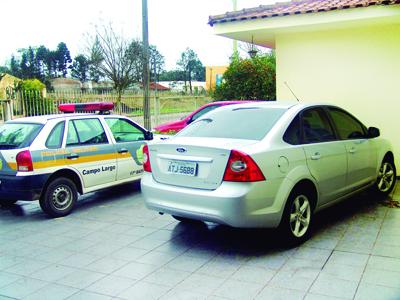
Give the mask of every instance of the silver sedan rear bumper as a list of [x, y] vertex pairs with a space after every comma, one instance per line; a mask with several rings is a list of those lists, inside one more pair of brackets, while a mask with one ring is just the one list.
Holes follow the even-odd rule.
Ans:
[[266, 194], [261, 191], [267, 186], [266, 182], [245, 183], [231, 182], [224, 182], [215, 190], [207, 190], [179, 187], [160, 183], [155, 181], [151, 173], [145, 172], [140, 183], [146, 206], [150, 209], [160, 212], [192, 219], [207, 221], [228, 225], [234, 227], [248, 228], [265, 227], [278, 227], [283, 211], [282, 204], [274, 198], [275, 193], [270, 188]]

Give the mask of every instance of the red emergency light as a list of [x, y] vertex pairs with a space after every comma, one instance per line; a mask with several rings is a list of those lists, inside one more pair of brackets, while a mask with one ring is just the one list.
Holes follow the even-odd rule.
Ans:
[[83, 112], [91, 112], [95, 111], [104, 112], [112, 110], [114, 108], [114, 104], [111, 102], [90, 102], [86, 103], [71, 103], [59, 104], [58, 107], [59, 111], [66, 113]]

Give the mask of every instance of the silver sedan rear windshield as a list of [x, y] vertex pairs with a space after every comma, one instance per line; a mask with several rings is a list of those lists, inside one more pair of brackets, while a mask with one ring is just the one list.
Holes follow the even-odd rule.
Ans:
[[240, 139], [255, 140], [262, 140], [278, 120], [284, 113], [287, 110], [283, 108], [277, 108], [247, 107], [242, 108], [233, 108], [229, 110], [217, 110], [206, 115], [202, 118], [188, 126], [183, 130], [177, 134], [178, 136], [191, 137], [207, 137]]
[[43, 124], [25, 123], [4, 123], [0, 128], [0, 150], [10, 149], [14, 149], [23, 148], [29, 146], [37, 135], [43, 126]]

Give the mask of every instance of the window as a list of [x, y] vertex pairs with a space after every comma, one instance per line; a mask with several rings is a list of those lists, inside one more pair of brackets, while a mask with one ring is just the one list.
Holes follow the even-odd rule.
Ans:
[[192, 122], [196, 120], [205, 114], [221, 106], [219, 105], [209, 105], [211, 106], [207, 106], [193, 115], [191, 118], [190, 122]]
[[99, 144], [108, 143], [107, 137], [101, 124], [99, 119], [81, 119], [79, 120], [75, 120], [69, 121], [68, 129], [67, 142], [67, 146]]
[[328, 110], [338, 132], [340, 138], [344, 140], [349, 139], [357, 139], [366, 137], [366, 129], [364, 125], [363, 125], [357, 120], [349, 114], [342, 110], [330, 107]]
[[42, 124], [24, 123], [7, 123], [0, 126], [0, 149], [16, 149], [23, 148], [29, 146], [39, 133], [43, 126]]
[[110, 118], [106, 118], [106, 122], [110, 129], [117, 143], [126, 142], [128, 142], [141, 141], [145, 139], [143, 131], [132, 124], [128, 121], [124, 119]]
[[176, 135], [176, 136], [223, 138], [254, 140], [262, 140], [272, 128], [280, 117], [281, 117], [287, 109], [279, 108], [245, 107], [247, 108], [233, 108], [229, 110], [218, 110], [210, 113], [210, 115], [201, 119], [186, 127]]
[[46, 141], [46, 147], [51, 149], [60, 148], [62, 143], [64, 130], [64, 121], [62, 121], [55, 125], [48, 137]]
[[288, 143], [293, 145], [297, 145], [301, 144], [301, 134], [300, 119], [298, 115], [297, 115], [291, 123], [287, 129], [283, 137], [283, 140]]
[[316, 108], [312, 108], [302, 112], [302, 121], [303, 135], [304, 143], [315, 143], [326, 142], [331, 141], [336, 139], [334, 132], [332, 128], [326, 115], [322, 109]]

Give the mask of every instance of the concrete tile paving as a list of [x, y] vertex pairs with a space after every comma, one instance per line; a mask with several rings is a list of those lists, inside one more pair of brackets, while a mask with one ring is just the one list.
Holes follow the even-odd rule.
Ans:
[[[145, 208], [137, 183], [81, 197], [76, 210], [68, 217], [52, 220], [42, 213], [37, 203], [19, 202], [14, 207], [0, 208], [0, 299], [211, 299], [298, 299], [311, 300], [320, 299], [395, 300], [400, 298], [400, 209], [389, 208], [376, 201], [366, 192], [317, 215], [312, 238], [301, 246], [293, 249], [283, 249], [275, 230], [240, 230], [212, 224], [183, 224], [166, 215], [162, 216]], [[400, 188], [398, 185], [392, 195], [395, 200], [400, 200]]]

